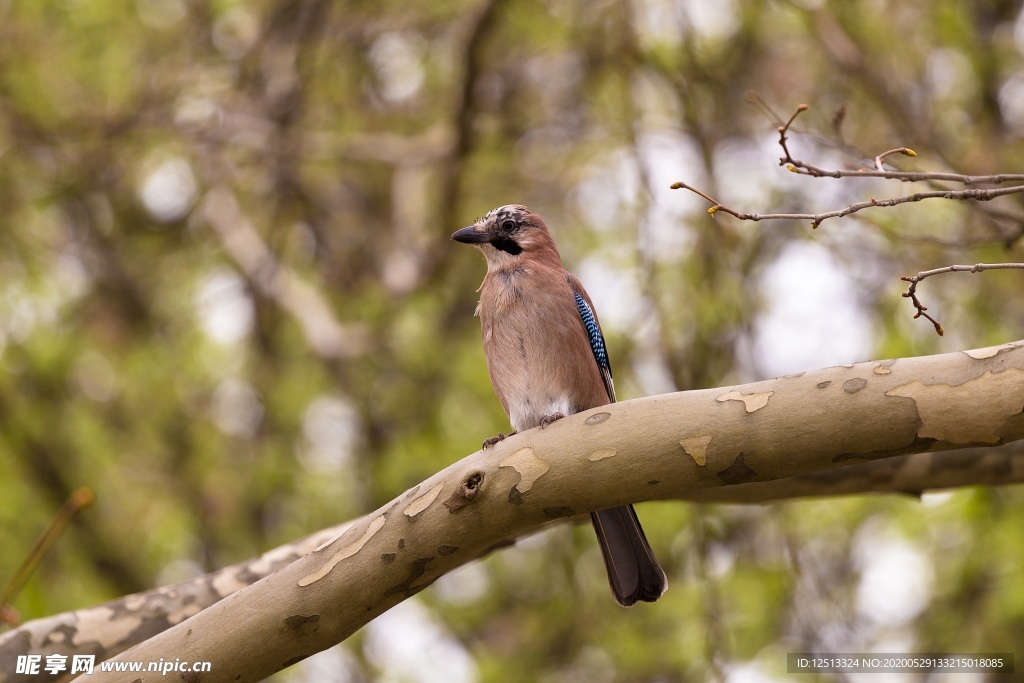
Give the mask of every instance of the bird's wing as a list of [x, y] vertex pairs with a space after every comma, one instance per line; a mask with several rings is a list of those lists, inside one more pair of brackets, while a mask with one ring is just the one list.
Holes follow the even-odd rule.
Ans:
[[589, 340], [590, 346], [601, 373], [610, 402], [616, 401], [611, 368], [602, 331], [591, 300], [580, 281], [571, 274], [567, 274], [567, 279], [575, 298], [575, 303]]

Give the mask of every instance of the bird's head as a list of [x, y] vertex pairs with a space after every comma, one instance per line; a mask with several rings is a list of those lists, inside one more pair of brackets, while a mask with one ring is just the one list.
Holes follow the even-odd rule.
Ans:
[[471, 225], [455, 232], [451, 238], [457, 241], [477, 246], [483, 253], [490, 269], [500, 268], [513, 265], [523, 259], [554, 259], [560, 266], [560, 261], [556, 247], [542, 218], [521, 205], [507, 205], [492, 210]]

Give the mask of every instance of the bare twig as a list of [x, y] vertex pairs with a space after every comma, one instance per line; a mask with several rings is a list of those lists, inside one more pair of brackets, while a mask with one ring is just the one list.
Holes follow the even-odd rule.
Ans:
[[899, 197], [883, 199], [872, 199], [852, 204], [841, 209], [817, 213], [773, 213], [765, 214], [740, 212], [718, 202], [703, 192], [682, 182], [677, 182], [670, 185], [671, 189], [685, 189], [695, 193], [714, 205], [707, 210], [710, 215], [721, 211], [742, 220], [756, 221], [769, 220], [811, 220], [811, 228], [816, 228], [826, 219], [846, 216], [867, 208], [878, 207], [887, 207], [934, 198], [942, 198], [952, 200], [967, 200], [986, 201], [999, 196], [1024, 192], [1024, 185], [1004, 188], [951, 190], [921, 192]]
[[875, 168], [879, 171], [885, 171], [883, 162], [886, 157], [895, 154], [902, 154], [906, 156], [915, 157], [918, 155], [911, 148], [901, 147], [900, 148], [892, 149], [882, 153], [875, 157], [874, 164]]
[[[967, 186], [982, 184], [1024, 183], [1024, 174], [1002, 174], [978, 176], [941, 172], [909, 172], [886, 170], [884, 164], [886, 157], [898, 154], [917, 157], [915, 150], [905, 147], [891, 149], [874, 156], [873, 169], [839, 170], [828, 170], [794, 158], [788, 146], [788, 133], [798, 116], [809, 108], [806, 104], [800, 104], [783, 124], [778, 126], [779, 144], [784, 152], [778, 163], [794, 173], [816, 177], [846, 178], [851, 177], [871, 177], [902, 181], [951, 182]], [[934, 198], [957, 200], [987, 201], [1000, 196], [1024, 192], [1024, 184], [995, 188], [938, 189], [885, 199], [872, 199], [851, 204], [841, 209], [817, 213], [773, 213], [765, 214], [741, 212], [726, 206], [699, 189], [682, 182], [671, 184], [671, 189], [686, 189], [700, 196], [712, 205], [707, 211], [713, 215], [720, 211], [742, 220], [756, 221], [769, 220], [811, 220], [811, 228], [817, 228], [825, 219], [843, 217], [871, 207], [887, 207]], [[1014, 263], [986, 264], [954, 265], [923, 272], [900, 279], [912, 283], [903, 296], [910, 299], [916, 310], [915, 318], [924, 317], [930, 321], [940, 336], [944, 334], [943, 326], [930, 314], [917, 296], [916, 290], [918, 282], [932, 275], [948, 272], [980, 272], [984, 270], [1013, 268], [1024, 269], [1024, 264]], [[758, 104], [771, 115], [775, 115], [759, 98], [748, 95], [748, 99]], [[833, 123], [836, 128], [841, 124], [842, 116], [838, 114]], [[1011, 244], [1018, 237], [1008, 236], [1006, 244]], [[1024, 235], [1024, 227], [1020, 227], [1019, 233]]]
[[94, 502], [94, 495], [88, 487], [82, 487], [72, 492], [24, 560], [0, 591], [0, 624], [12, 625], [18, 623], [18, 615], [10, 605], [31, 575], [38, 564], [58, 539], [72, 519], [81, 511]]
[[992, 264], [979, 263], [972, 265], [952, 265], [920, 272], [913, 276], [902, 276], [901, 280], [911, 283], [907, 291], [901, 295], [906, 298], [910, 298], [917, 311], [913, 318], [924, 317], [933, 323], [936, 331], [941, 337], [944, 333], [943, 327], [937, 320], [927, 313], [927, 307], [922, 304], [916, 294], [917, 285], [924, 279], [934, 275], [952, 272], [963, 272], [978, 273], [986, 270], [1007, 269], [1024, 269], [1024, 263], [998, 263]]
[[[883, 163], [886, 157], [896, 154], [915, 157], [917, 153], [906, 147], [895, 148], [881, 153], [874, 158], [874, 169], [828, 170], [794, 158], [788, 147], [788, 133], [797, 117], [809, 107], [801, 103], [783, 125], [778, 127], [779, 144], [784, 154], [778, 162], [794, 173], [816, 177], [842, 178], [847, 177], [868, 177], [899, 180], [903, 182], [926, 181], [946, 181], [968, 186], [982, 184], [998, 184], [1010, 182], [1024, 182], [1024, 174], [1002, 174], [978, 176], [941, 172], [909, 172], [885, 170]], [[966, 201], [987, 201], [1000, 196], [1024, 192], [1024, 185], [999, 188], [970, 188], [958, 190], [946, 189], [919, 192], [904, 196], [885, 199], [873, 199], [855, 203], [841, 209], [817, 213], [771, 213], [765, 214], [741, 212], [726, 206], [699, 190], [681, 181], [671, 184], [671, 189], [686, 189], [697, 194], [712, 204], [708, 211], [711, 215], [721, 210], [741, 220], [757, 221], [768, 220], [811, 220], [811, 228], [816, 228], [826, 219], [846, 216], [867, 208], [884, 207], [935, 198]]]
[[[903, 297], [909, 297], [917, 310], [917, 312], [914, 316], [915, 319], [922, 316], [929, 320], [933, 325], [938, 336], [944, 336], [944, 330], [942, 326], [936, 319], [926, 312], [927, 308], [921, 303], [916, 294], [916, 290], [917, 282], [912, 282], [907, 292], [902, 294]], [[902, 277], [903, 281], [909, 278]]]
[[780, 165], [784, 164], [784, 160], [790, 160], [792, 157], [786, 144], [788, 140], [787, 133], [795, 120], [800, 114], [808, 109], [808, 105], [804, 104], [800, 104], [784, 125], [781, 126], [777, 129], [780, 136], [779, 143], [785, 153], [785, 157], [780, 161]]
[[914, 172], [886, 171], [881, 166], [881, 160], [890, 155], [899, 153], [913, 157], [917, 156], [913, 150], [903, 147], [887, 151], [875, 157], [875, 170], [863, 169], [825, 169], [794, 158], [786, 145], [788, 139], [786, 135], [796, 118], [809, 107], [805, 104], [800, 104], [785, 124], [778, 129], [780, 136], [779, 143], [785, 155], [780, 157], [779, 164], [794, 173], [816, 177], [873, 177], [898, 180], [905, 182], [930, 181], [941, 181], [952, 182], [968, 186], [979, 184], [999, 184], [1009, 182], [1024, 182], [1024, 174], [999, 174], [979, 176], [944, 172]]

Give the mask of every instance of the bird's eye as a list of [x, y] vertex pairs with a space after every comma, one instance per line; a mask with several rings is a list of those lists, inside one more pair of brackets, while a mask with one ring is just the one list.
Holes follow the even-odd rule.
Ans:
[[501, 225], [501, 229], [505, 232], [511, 232], [515, 229], [516, 225], [514, 221], [510, 220], [505, 220]]

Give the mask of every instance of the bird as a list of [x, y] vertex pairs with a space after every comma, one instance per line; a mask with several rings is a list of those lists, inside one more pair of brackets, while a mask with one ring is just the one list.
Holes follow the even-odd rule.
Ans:
[[[592, 300], [579, 280], [563, 268], [559, 252], [544, 220], [521, 204], [500, 206], [450, 236], [453, 240], [475, 246], [482, 251], [487, 267], [476, 312], [481, 321], [484, 353], [492, 386], [514, 431], [485, 439], [482, 447], [487, 448], [509, 436], [538, 426], [544, 427], [568, 415], [616, 401], [607, 349]], [[604, 559], [612, 592], [618, 603], [628, 607], [639, 601], [654, 602], [667, 590], [667, 579], [647, 540], [632, 505], [594, 511], [591, 518]]]

